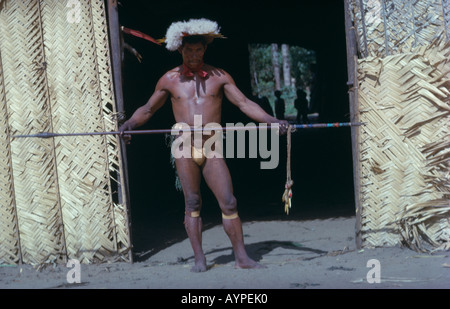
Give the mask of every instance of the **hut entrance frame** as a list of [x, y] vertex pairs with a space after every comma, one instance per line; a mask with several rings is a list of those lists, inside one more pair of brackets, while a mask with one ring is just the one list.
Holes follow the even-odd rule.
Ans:
[[[0, 214], [0, 264], [26, 263], [35, 264], [61, 262], [74, 258], [86, 263], [109, 260], [132, 261], [126, 159], [120, 139], [116, 136], [13, 140], [12, 135], [48, 132], [117, 131], [117, 117], [123, 109], [120, 70], [120, 48], [118, 38], [117, 1], [58, 1], [15, 1], [1, 0], [0, 5], [0, 137], [1, 141]], [[350, 115], [352, 122], [365, 122], [365, 126], [351, 128], [355, 195], [357, 247], [405, 245], [420, 251], [450, 247], [450, 217], [448, 169], [449, 165], [450, 71], [450, 0], [344, 0]]]

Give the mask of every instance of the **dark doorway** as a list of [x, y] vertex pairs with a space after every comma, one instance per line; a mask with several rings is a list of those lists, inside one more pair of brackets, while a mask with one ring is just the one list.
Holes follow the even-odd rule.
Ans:
[[[239, 88], [250, 97], [251, 92], [248, 45], [254, 43], [284, 43], [302, 47], [314, 51], [317, 58], [317, 72], [321, 88], [319, 117], [318, 122], [338, 122], [349, 121], [349, 112], [343, 1], [329, 0], [287, 1], [197, 1], [183, 0], [171, 1], [120, 0], [119, 15], [121, 24], [129, 28], [141, 31], [155, 38], [162, 38], [171, 22], [202, 17], [217, 21], [227, 39], [216, 40], [208, 48], [204, 62], [224, 69], [231, 74]], [[293, 205], [289, 216], [285, 216], [281, 199], [286, 178], [286, 138], [280, 140], [280, 162], [278, 168], [271, 170], [261, 170], [259, 164], [262, 159], [232, 159], [227, 161], [232, 177], [240, 215], [243, 221], [260, 220], [298, 220], [328, 216], [354, 215], [354, 207], [350, 128], [305, 130], [294, 133], [292, 144], [292, 177], [294, 181]], [[167, 146], [164, 135], [154, 136], [135, 136], [128, 147], [129, 177], [134, 250], [137, 260], [147, 257], [161, 248], [185, 236], [183, 223], [184, 205], [182, 193], [175, 189], [175, 174], [170, 161], [170, 150]], [[125, 35], [125, 41], [139, 51], [143, 58], [141, 63], [130, 53], [125, 52], [124, 67], [124, 98], [127, 117], [148, 100], [158, 79], [168, 70], [180, 64], [180, 55], [144, 40]], [[205, 186], [203, 193], [203, 208], [202, 213], [206, 227], [220, 223], [220, 210], [213, 196]], [[158, 129], [171, 127], [174, 123], [169, 101], [143, 129]], [[233, 106], [224, 101], [223, 114], [223, 123], [249, 122], [242, 113]]]

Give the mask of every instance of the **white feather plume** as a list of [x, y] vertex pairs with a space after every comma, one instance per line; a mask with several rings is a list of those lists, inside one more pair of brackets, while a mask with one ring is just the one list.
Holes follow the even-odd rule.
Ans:
[[220, 35], [220, 29], [217, 23], [207, 19], [203, 18], [201, 19], [190, 19], [189, 21], [185, 21], [175, 22], [171, 24], [166, 33], [165, 41], [167, 49], [171, 51], [177, 50], [182, 44], [182, 40], [184, 36], [189, 35]]

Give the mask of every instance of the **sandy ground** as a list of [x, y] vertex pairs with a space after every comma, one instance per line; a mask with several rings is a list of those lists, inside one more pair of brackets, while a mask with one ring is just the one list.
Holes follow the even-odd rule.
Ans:
[[[288, 221], [244, 222], [243, 226], [246, 245], [249, 255], [267, 267], [265, 269], [251, 270], [235, 269], [233, 257], [229, 242], [220, 224], [204, 231], [204, 248], [210, 269], [203, 273], [191, 273], [190, 269], [193, 263], [192, 251], [188, 239], [173, 244], [143, 261], [131, 264], [121, 263], [90, 265], [81, 265], [80, 283], [68, 283], [67, 274], [72, 269], [62, 265], [54, 265], [38, 270], [29, 265], [16, 266], [8, 265], [0, 265], [0, 289], [43, 289], [48, 288], [69, 289], [184, 289], [192, 291], [201, 289], [379, 289], [450, 288], [450, 252], [436, 252], [432, 255], [420, 253], [404, 248], [380, 248], [359, 250], [355, 248], [354, 232], [355, 218], [350, 218], [334, 218], [303, 221]], [[374, 259], [380, 261], [378, 266], [368, 265], [368, 261]], [[368, 282], [374, 279], [379, 269], [380, 282]]]

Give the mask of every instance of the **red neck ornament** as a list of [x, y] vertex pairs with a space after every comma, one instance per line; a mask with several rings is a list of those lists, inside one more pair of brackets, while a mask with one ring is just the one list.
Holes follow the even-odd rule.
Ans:
[[187, 77], [193, 77], [196, 72], [200, 77], [205, 78], [208, 76], [208, 73], [200, 68], [203, 66], [203, 62], [199, 67], [199, 69], [191, 69], [184, 64], [186, 63], [183, 63], [183, 70], [182, 74], [186, 76]]

